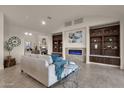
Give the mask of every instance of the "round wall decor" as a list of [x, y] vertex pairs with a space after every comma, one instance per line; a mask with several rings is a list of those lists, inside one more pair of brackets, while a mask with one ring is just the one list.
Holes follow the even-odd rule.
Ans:
[[21, 41], [18, 37], [14, 36], [10, 38], [9, 37], [8, 43], [14, 47], [16, 47], [20, 45], [21, 43]]

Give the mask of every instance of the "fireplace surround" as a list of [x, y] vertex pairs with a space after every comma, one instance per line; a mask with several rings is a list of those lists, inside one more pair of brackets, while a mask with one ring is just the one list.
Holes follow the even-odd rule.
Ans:
[[65, 51], [66, 51], [65, 54], [66, 59], [71, 61], [78, 62], [86, 62], [86, 49], [84, 48], [66, 48]]

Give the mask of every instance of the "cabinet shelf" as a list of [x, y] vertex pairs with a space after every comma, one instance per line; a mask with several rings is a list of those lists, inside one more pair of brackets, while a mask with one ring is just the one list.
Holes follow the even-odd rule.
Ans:
[[[116, 65], [120, 65], [120, 25], [119, 23], [115, 25], [110, 24], [112, 25], [111, 26], [107, 26], [103, 25], [105, 26], [101, 28], [98, 27], [99, 29], [94, 28], [90, 29], [90, 61], [98, 63], [102, 63]], [[114, 61], [115, 60], [117, 61]], [[114, 62], [111, 62], [112, 61]]]
[[62, 44], [62, 33], [58, 33], [60, 34], [54, 34], [53, 37], [53, 53], [56, 53], [60, 55], [61, 57], [62, 55], [62, 47], [63, 49]]

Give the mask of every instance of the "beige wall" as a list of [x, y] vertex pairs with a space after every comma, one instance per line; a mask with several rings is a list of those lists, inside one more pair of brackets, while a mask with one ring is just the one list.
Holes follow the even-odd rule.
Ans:
[[4, 18], [2, 13], [0, 13], [0, 69], [4, 68], [3, 67], [3, 43], [4, 31]]

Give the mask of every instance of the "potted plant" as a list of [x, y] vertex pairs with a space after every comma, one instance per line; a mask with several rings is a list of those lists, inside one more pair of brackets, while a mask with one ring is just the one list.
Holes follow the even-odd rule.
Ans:
[[8, 51], [9, 55], [7, 57], [8, 59], [11, 58], [11, 51], [12, 51], [14, 47], [11, 45], [13, 44], [11, 44], [7, 41], [5, 41], [4, 48]]
[[4, 48], [9, 52], [9, 57], [8, 55], [9, 59], [11, 56], [11, 54], [10, 54], [14, 47], [16, 47], [20, 45], [21, 43], [21, 41], [18, 37], [14, 36], [10, 38], [6, 41], [5, 42]]

